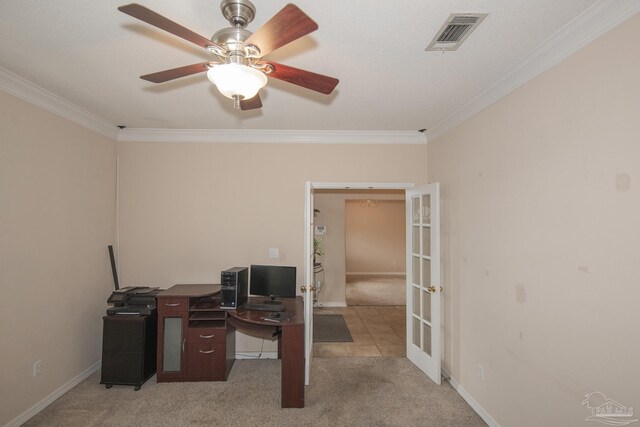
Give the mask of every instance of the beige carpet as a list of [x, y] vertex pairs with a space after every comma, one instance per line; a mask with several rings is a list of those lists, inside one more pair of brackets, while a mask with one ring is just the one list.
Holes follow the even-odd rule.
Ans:
[[405, 287], [406, 283], [405, 277], [389, 276], [347, 276], [346, 283], [346, 300], [348, 306], [357, 305], [405, 305], [406, 301], [405, 297], [406, 293]]
[[448, 384], [437, 386], [405, 358], [387, 359], [314, 359], [312, 374], [312, 385], [306, 388], [306, 407], [302, 409], [280, 409], [280, 362], [276, 360], [243, 360], [237, 361], [227, 382], [173, 383], [157, 384], [154, 377], [135, 393], [133, 387], [115, 386], [109, 390], [99, 384], [99, 372], [93, 375], [53, 403], [24, 425], [33, 426], [87, 427], [92, 426], [289, 426], [425, 426], [485, 426], [484, 422]]

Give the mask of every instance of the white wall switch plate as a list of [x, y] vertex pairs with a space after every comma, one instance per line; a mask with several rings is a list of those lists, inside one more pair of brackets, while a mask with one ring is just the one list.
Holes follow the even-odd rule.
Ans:
[[269, 258], [278, 258], [280, 257], [279, 252], [279, 248], [269, 248], [268, 253]]

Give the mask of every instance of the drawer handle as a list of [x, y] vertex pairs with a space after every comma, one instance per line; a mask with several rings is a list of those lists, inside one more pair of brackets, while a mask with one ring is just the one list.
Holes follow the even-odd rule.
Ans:
[[199, 350], [200, 353], [205, 354], [210, 354], [214, 352], [213, 348], [212, 350], [207, 351], [201, 350]]
[[180, 305], [180, 303], [165, 303], [165, 306], [170, 307], [176, 307]]
[[209, 339], [215, 337], [215, 335], [210, 335], [204, 336], [206, 335], [200, 335], [200, 338]]

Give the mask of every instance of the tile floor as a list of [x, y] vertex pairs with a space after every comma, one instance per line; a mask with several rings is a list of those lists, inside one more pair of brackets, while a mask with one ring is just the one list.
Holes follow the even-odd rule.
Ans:
[[353, 342], [343, 343], [314, 343], [314, 357], [406, 357], [406, 328], [405, 305], [398, 306], [353, 306], [338, 308], [329, 307], [315, 308], [314, 312], [318, 314], [342, 314], [353, 338]]

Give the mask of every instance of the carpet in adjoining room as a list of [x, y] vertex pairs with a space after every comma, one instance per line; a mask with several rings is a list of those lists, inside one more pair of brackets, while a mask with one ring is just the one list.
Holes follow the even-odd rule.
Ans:
[[346, 279], [346, 301], [348, 306], [362, 305], [367, 306], [396, 305], [405, 305], [406, 301], [406, 280], [405, 276], [356, 275], [349, 275]]

